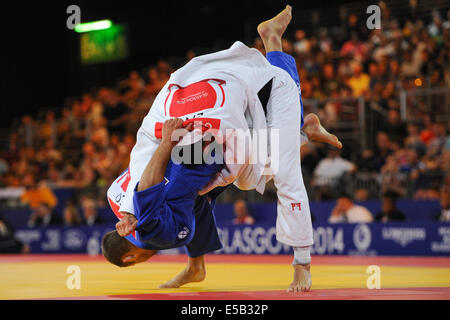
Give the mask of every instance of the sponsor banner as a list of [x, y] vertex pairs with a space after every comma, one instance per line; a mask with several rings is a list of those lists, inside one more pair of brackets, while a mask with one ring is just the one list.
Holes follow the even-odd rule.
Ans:
[[93, 255], [101, 254], [101, 240], [104, 234], [112, 230], [115, 227], [107, 226], [101, 226], [89, 227], [60, 227], [38, 228], [18, 229], [15, 234], [16, 238], [25, 243], [31, 246], [31, 253], [87, 253]]
[[[450, 223], [397, 223], [383, 224], [374, 223], [370, 224], [314, 224], [314, 244], [312, 248], [312, 254], [319, 255], [366, 255], [423, 256], [450, 256]], [[114, 226], [97, 226], [93, 227], [73, 227], [51, 228], [18, 229], [15, 236], [22, 241], [30, 245], [33, 253], [85, 253], [93, 255], [101, 254], [101, 239], [105, 233], [113, 230]], [[276, 226], [256, 224], [257, 225], [223, 225], [217, 229], [223, 245], [222, 249], [214, 252], [218, 254], [292, 254], [292, 248], [276, 240]], [[185, 253], [184, 247], [161, 252], [168, 254]]]
[[281, 243], [276, 240], [276, 230], [275, 226], [251, 225], [253, 226], [238, 226], [218, 227], [218, 233], [223, 246], [221, 250], [216, 251], [216, 253], [235, 254], [280, 254], [291, 253], [291, 247]]
[[[406, 256], [450, 256], [450, 224], [434, 223], [395, 223], [385, 224], [374, 223], [370, 224], [314, 224], [314, 244], [312, 248], [312, 254], [319, 255], [362, 255], [366, 256], [381, 255]], [[224, 248], [216, 253], [243, 254], [284, 254], [292, 252], [290, 247], [276, 241], [276, 230], [274, 226], [225, 226], [218, 229]]]

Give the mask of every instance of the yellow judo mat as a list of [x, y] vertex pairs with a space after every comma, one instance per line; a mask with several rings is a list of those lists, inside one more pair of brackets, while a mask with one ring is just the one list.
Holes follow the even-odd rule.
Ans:
[[[94, 257], [76, 255], [44, 256], [0, 256], [0, 299], [229, 299], [234, 300], [259, 299], [450, 299], [450, 258], [383, 258], [313, 257], [312, 270], [312, 291], [308, 293], [287, 293], [286, 290], [292, 278], [291, 256], [242, 256], [212, 255], [206, 258], [207, 276], [203, 282], [192, 283], [178, 289], [159, 289], [158, 286], [178, 274], [185, 266], [186, 256], [158, 256], [148, 262], [128, 268], [121, 268], [111, 265], [100, 256]], [[378, 267], [378, 284], [381, 289], [369, 288], [375, 275], [368, 266]]]

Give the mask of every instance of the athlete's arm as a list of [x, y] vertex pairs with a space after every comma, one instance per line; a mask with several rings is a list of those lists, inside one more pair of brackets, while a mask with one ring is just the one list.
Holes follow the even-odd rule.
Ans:
[[164, 176], [168, 162], [169, 162], [172, 150], [178, 141], [172, 141], [172, 133], [177, 129], [182, 128], [183, 120], [178, 118], [173, 118], [175, 119], [170, 119], [165, 122], [162, 129], [162, 139], [160, 144], [149, 162], [146, 167], [138, 184], [137, 191], [141, 191], [149, 188], [160, 183], [164, 180]]
[[[172, 133], [177, 129], [181, 128], [184, 121], [178, 118], [170, 119], [165, 122], [162, 131], [162, 140], [151, 159], [147, 165], [138, 184], [137, 191], [141, 191], [149, 188], [162, 182], [164, 178], [165, 171], [171, 155], [171, 151], [178, 141], [172, 141]], [[134, 215], [126, 212], [120, 212], [123, 214], [123, 218], [116, 225], [116, 229], [120, 236], [126, 237], [133, 232], [137, 225], [138, 221]], [[185, 129], [189, 130], [192, 125], [188, 125]]]

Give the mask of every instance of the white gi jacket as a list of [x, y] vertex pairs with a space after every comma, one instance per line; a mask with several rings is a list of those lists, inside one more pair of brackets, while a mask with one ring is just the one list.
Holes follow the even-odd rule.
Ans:
[[[271, 79], [282, 70], [271, 65], [258, 50], [249, 48], [240, 42], [236, 42], [229, 49], [206, 55], [193, 58], [190, 62], [172, 74], [169, 80], [157, 96], [148, 114], [144, 119], [137, 136], [137, 142], [131, 153], [130, 166], [131, 181], [127, 193], [120, 206], [120, 210], [133, 213], [132, 192], [144, 169], [154, 152], [159, 142], [162, 123], [169, 118], [178, 117], [186, 120], [195, 119], [202, 121], [209, 127], [220, 129], [225, 136], [225, 129], [249, 129], [249, 124], [256, 129], [266, 129], [266, 119], [257, 92]], [[228, 167], [232, 172], [223, 174], [228, 177], [237, 177], [239, 171], [244, 164]], [[210, 107], [206, 109], [196, 108], [195, 102], [205, 100], [215, 94], [215, 99], [206, 102]], [[182, 95], [184, 99], [188, 94], [191, 99], [198, 99], [194, 102], [183, 100], [174, 101], [179, 97], [175, 94], [181, 90], [190, 91]], [[266, 159], [259, 156], [255, 171], [261, 173], [266, 163]], [[186, 114], [178, 112], [177, 105], [183, 105], [184, 111], [190, 102], [193, 112]], [[206, 98], [199, 97], [202, 91]], [[263, 193], [264, 186], [258, 190]], [[193, 84], [197, 84], [195, 88], [190, 88]], [[233, 182], [227, 179], [227, 184]], [[244, 157], [248, 160], [249, 154]], [[221, 123], [215, 123], [217, 119]]]

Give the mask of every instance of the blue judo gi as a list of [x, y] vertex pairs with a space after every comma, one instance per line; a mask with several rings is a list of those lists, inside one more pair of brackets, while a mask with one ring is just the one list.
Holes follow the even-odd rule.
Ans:
[[217, 194], [213, 196], [209, 194], [202, 196], [198, 196], [198, 191], [204, 187], [222, 167], [222, 164], [203, 164], [187, 166], [183, 164], [176, 164], [169, 160], [164, 181], [145, 190], [137, 191], [138, 183], [135, 190], [133, 201], [136, 211], [137, 224], [135, 238], [131, 234], [125, 238], [140, 248], [154, 250], [161, 250], [186, 246], [187, 252], [190, 257], [196, 257], [223, 248], [218, 236], [214, 214], [215, 198]]

